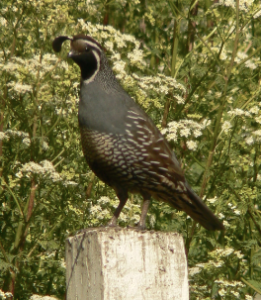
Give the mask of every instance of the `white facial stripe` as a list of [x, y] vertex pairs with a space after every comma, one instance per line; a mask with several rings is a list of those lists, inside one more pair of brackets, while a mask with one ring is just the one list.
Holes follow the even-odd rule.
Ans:
[[82, 39], [79, 40], [79, 41], [85, 44], [87, 45], [85, 46], [90, 46], [94, 48], [100, 52], [103, 50], [97, 45], [97, 44], [92, 42], [88, 40]]
[[84, 80], [84, 83], [88, 84], [88, 83], [92, 82], [99, 71], [100, 67], [100, 57], [95, 51], [91, 52], [93, 53], [96, 59], [97, 63], [97, 68], [93, 75], [89, 78], [86, 80]]

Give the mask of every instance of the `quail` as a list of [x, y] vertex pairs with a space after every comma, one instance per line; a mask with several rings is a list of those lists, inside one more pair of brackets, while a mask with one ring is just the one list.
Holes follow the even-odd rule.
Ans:
[[54, 40], [52, 45], [55, 52], [60, 52], [63, 41], [70, 40], [71, 48], [68, 56], [80, 67], [81, 73], [80, 98], [78, 116], [83, 152], [88, 164], [94, 173], [103, 181], [114, 189], [120, 201], [109, 224], [115, 226], [120, 213], [128, 198], [128, 192], [141, 194], [143, 198], [142, 212], [138, 226], [142, 229], [146, 228], [146, 217], [151, 197], [160, 201], [164, 201], [179, 210], [184, 211], [208, 230], [224, 230], [223, 225], [219, 220], [196, 194], [189, 185], [185, 178], [178, 160], [165, 139], [149, 117], [121, 86], [116, 79], [101, 45], [91, 37], [81, 34], [72, 37], [60, 36]]

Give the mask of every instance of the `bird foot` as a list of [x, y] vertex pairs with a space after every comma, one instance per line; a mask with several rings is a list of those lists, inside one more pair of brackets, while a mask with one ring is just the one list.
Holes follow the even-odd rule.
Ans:
[[146, 224], [142, 224], [138, 223], [137, 228], [137, 229], [142, 231], [146, 230]]
[[117, 218], [114, 216], [113, 216], [107, 225], [107, 227], [117, 227]]

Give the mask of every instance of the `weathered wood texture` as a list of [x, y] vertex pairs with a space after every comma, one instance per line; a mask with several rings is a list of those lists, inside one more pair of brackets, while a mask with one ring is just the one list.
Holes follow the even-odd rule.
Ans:
[[106, 228], [87, 229], [84, 233], [79, 234], [74, 237], [68, 238], [66, 248], [66, 258], [67, 272], [66, 276], [67, 288], [67, 300], [189, 300], [186, 256], [185, 256], [183, 240], [181, 236], [177, 234], [168, 232], [139, 231], [134, 229]]

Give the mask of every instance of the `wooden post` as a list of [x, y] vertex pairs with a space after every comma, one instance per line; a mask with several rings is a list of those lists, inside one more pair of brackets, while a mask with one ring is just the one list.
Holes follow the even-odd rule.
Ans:
[[67, 238], [66, 251], [66, 261], [67, 271], [66, 275], [67, 289], [67, 300], [189, 300], [189, 296], [187, 272], [187, 265], [184, 247], [183, 239], [180, 235], [170, 232], [141, 231], [135, 229], [111, 228], [91, 228], [73, 237]]

